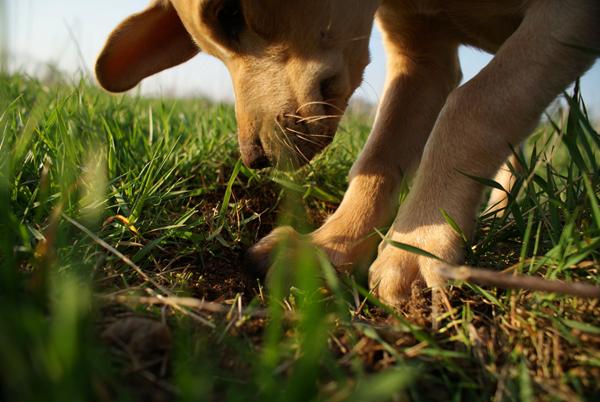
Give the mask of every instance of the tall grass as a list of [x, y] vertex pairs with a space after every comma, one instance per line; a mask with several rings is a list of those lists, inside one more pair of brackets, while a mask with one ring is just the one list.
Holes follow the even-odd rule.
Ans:
[[[164, 400], [202, 401], [281, 400], [315, 401], [462, 400], [591, 400], [599, 395], [600, 317], [596, 302], [567, 297], [455, 284], [451, 291], [451, 309], [432, 326], [426, 293], [416, 293], [401, 313], [390, 311], [371, 300], [360, 279], [337, 275], [324, 256], [297, 237], [283, 244], [268, 282], [262, 284], [244, 270], [242, 252], [279, 222], [306, 229], [317, 225], [339, 203], [346, 184], [346, 173], [364, 141], [370, 125], [357, 117], [348, 119], [331, 149], [306, 169], [296, 174], [250, 171], [238, 161], [234, 114], [230, 107], [196, 101], [177, 101], [108, 96], [85, 84], [48, 86], [22, 75], [0, 76], [0, 373], [0, 399], [17, 401]], [[468, 263], [564, 280], [599, 283], [600, 228], [598, 150], [600, 139], [576, 94], [566, 98], [570, 108], [549, 117], [518, 154], [517, 183], [505, 215], [482, 215], [476, 237], [466, 245]]]

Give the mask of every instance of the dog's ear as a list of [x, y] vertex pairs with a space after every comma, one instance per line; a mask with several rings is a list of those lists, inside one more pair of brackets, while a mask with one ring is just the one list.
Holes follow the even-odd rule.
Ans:
[[124, 92], [134, 87], [144, 78], [189, 60], [200, 51], [183, 25], [176, 11], [169, 1], [159, 0], [153, 2], [145, 11], [133, 15], [120, 24], [111, 34], [96, 63], [96, 76], [101, 86], [110, 92]]

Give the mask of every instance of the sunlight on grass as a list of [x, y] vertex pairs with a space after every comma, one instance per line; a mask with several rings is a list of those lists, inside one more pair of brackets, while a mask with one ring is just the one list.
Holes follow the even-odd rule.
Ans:
[[[347, 173], [368, 134], [370, 121], [350, 115], [330, 149], [304, 170], [295, 173], [255, 172], [239, 163], [233, 108], [192, 99], [173, 101], [106, 95], [84, 82], [74, 85], [42, 83], [18, 74], [0, 76], [0, 318], [0, 395], [2, 400], [27, 401], [197, 400], [378, 401], [401, 400], [579, 400], [596, 396], [600, 359], [600, 318], [597, 302], [564, 296], [455, 284], [450, 290], [450, 306], [439, 317], [432, 317], [428, 293], [416, 290], [401, 313], [389, 311], [369, 294], [363, 278], [337, 274], [322, 252], [313, 249], [302, 236], [292, 236], [281, 242], [269, 279], [261, 282], [246, 270], [243, 253], [276, 225], [287, 223], [306, 233], [320, 223], [340, 201], [347, 183]], [[600, 202], [599, 137], [585, 111], [577, 91], [565, 101], [571, 106], [552, 115], [517, 153], [516, 184], [505, 213], [481, 215], [476, 235], [469, 240], [455, 223], [455, 230], [464, 237], [468, 264], [573, 282], [582, 281], [600, 284]], [[441, 211], [448, 223], [453, 218]]]

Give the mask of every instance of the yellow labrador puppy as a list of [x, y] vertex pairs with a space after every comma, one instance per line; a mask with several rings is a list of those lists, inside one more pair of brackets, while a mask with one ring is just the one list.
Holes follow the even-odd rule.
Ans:
[[[466, 234], [472, 231], [483, 186], [465, 176], [493, 177], [510, 153], [510, 144], [518, 145], [534, 127], [547, 105], [595, 62], [594, 50], [600, 49], [600, 1], [594, 0], [157, 0], [144, 11], [129, 18], [114, 30], [98, 60], [96, 71], [101, 86], [114, 93], [130, 89], [148, 76], [188, 60], [201, 50], [221, 59], [230, 71], [234, 83], [240, 148], [243, 161], [253, 169], [273, 165], [292, 167], [306, 163], [332, 140], [351, 94], [361, 83], [363, 72], [369, 60], [368, 43], [374, 19], [382, 29], [388, 60], [387, 83], [374, 128], [362, 153], [350, 173], [350, 186], [339, 208], [311, 237], [337, 267], [349, 265], [372, 253], [377, 245], [366, 239], [373, 229], [389, 223], [397, 207], [397, 196], [403, 176], [416, 172], [411, 193], [398, 211], [388, 237], [424, 249], [454, 264], [461, 260], [461, 240], [441, 215], [442, 210], [452, 216]], [[419, 277], [432, 287], [441, 284], [430, 259], [383, 245], [369, 271], [370, 286], [383, 301], [395, 306]], [[474, 78], [460, 87], [461, 71], [457, 54], [462, 43], [495, 53], [494, 59]], [[251, 251], [257, 259], [267, 259], [279, 234], [290, 230], [283, 228], [264, 239]]]

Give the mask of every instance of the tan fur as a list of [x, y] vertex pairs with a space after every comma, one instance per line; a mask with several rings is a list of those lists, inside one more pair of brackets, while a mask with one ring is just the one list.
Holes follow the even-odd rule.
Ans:
[[[460, 239], [444, 220], [441, 209], [453, 217], [466, 234], [472, 231], [483, 188], [464, 174], [493, 178], [514, 145], [518, 145], [534, 127], [541, 113], [555, 97], [594, 63], [594, 57], [582, 48], [600, 49], [600, 4], [595, 0], [312, 0], [281, 2], [273, 0], [239, 0], [245, 28], [232, 42], [218, 28], [220, 6], [237, 2], [222, 0], [174, 0], [152, 4], [148, 11], [173, 7], [190, 36], [205, 51], [221, 59], [231, 72], [235, 87], [240, 147], [245, 162], [251, 165], [269, 159], [283, 166], [304, 164], [331, 141], [351, 93], [357, 88], [368, 60], [368, 37], [375, 14], [383, 34], [388, 60], [386, 87], [374, 128], [363, 151], [352, 170], [349, 188], [338, 210], [311, 236], [314, 243], [325, 250], [336, 267], [345, 267], [369, 260], [377, 244], [367, 235], [388, 223], [396, 209], [397, 192], [403, 179], [416, 171], [412, 191], [400, 208], [387, 237], [422, 248], [454, 264], [462, 259]], [[179, 34], [168, 53], [160, 40], [156, 50], [144, 45], [144, 52], [135, 51], [136, 40], [122, 45], [126, 24], [113, 33], [105, 50], [119, 61], [118, 50], [133, 67], [129, 72], [123, 62], [112, 62], [117, 68], [104, 68], [100, 57], [99, 80], [108, 89], [124, 89], [135, 81], [189, 56]], [[369, 271], [370, 286], [383, 301], [395, 306], [408, 292], [413, 281], [422, 277], [430, 287], [443, 284], [432, 268], [434, 261], [383, 244]], [[462, 43], [496, 53], [492, 62], [472, 80], [459, 88], [461, 74], [457, 53]], [[252, 249], [256, 259], [266, 260], [284, 229], [277, 230]], [[142, 68], [131, 54], [150, 62]], [[181, 32], [172, 28], [166, 32]]]

